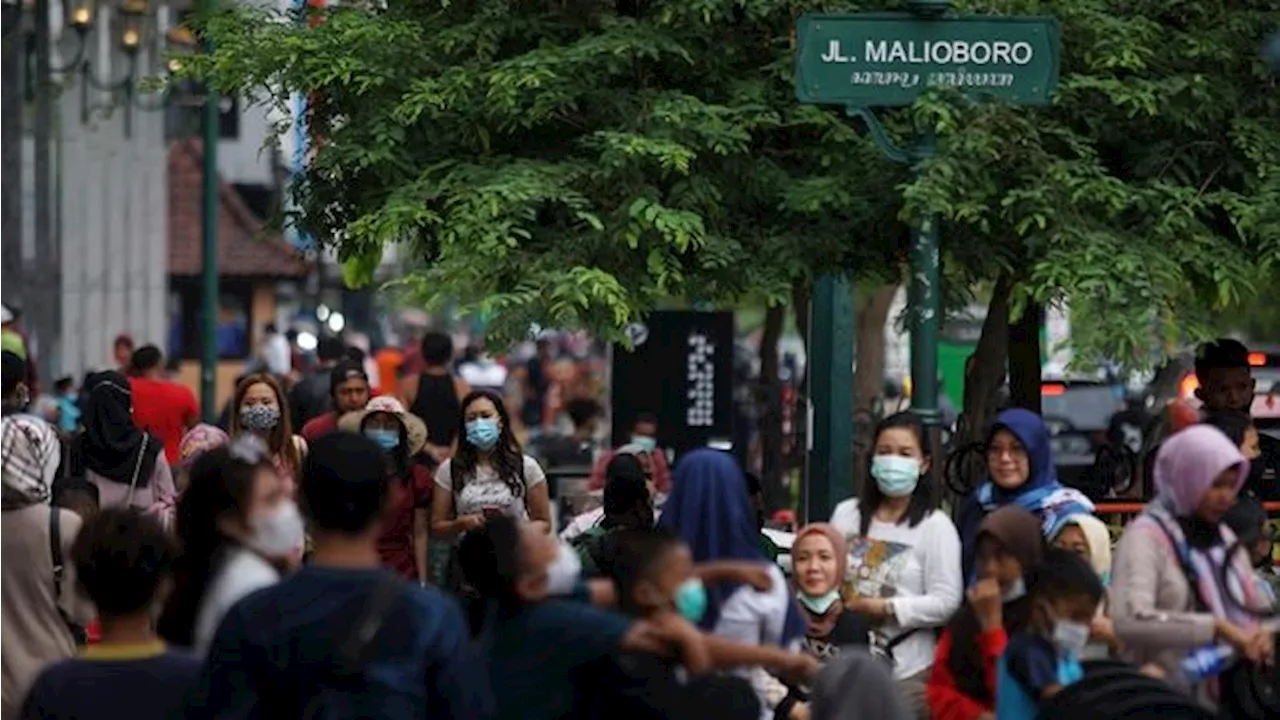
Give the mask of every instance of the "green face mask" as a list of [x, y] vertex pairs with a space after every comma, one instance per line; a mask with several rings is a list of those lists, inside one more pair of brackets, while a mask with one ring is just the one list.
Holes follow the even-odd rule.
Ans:
[[682, 617], [694, 624], [699, 623], [705, 615], [708, 603], [705, 587], [699, 578], [694, 577], [687, 580], [676, 589], [673, 599], [676, 609]]
[[807, 595], [803, 593], [798, 593], [797, 598], [804, 607], [816, 615], [824, 615], [840, 597], [838, 590], [834, 589], [823, 595], [815, 597]]

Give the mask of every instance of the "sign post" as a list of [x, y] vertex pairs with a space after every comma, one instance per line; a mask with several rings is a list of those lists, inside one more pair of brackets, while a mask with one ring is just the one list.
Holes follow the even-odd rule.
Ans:
[[[926, 89], [955, 89], [974, 99], [1001, 101], [1020, 106], [1048, 104], [1059, 79], [1060, 37], [1057, 19], [1049, 17], [959, 16], [949, 14], [951, 0], [908, 0], [909, 13], [807, 14], [798, 20], [795, 89], [800, 103], [844, 106], [849, 115], [863, 120], [873, 140], [888, 159], [918, 168], [936, 152], [936, 136], [929, 128], [908, 149], [895, 146], [874, 112], [874, 108], [910, 106]], [[936, 440], [941, 423], [938, 401], [938, 344], [942, 313], [940, 299], [940, 256], [937, 217], [925, 217], [914, 231], [910, 260], [912, 406]], [[815, 398], [815, 402], [843, 402], [845, 398]], [[827, 478], [824, 482], [832, 484], [839, 478]], [[827, 445], [816, 437], [819, 448]]]

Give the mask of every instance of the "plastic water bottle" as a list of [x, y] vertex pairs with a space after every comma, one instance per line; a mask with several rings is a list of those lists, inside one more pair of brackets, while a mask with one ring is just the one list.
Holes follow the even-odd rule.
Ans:
[[1187, 681], [1191, 684], [1197, 684], [1224, 671], [1235, 657], [1235, 650], [1229, 645], [1212, 645], [1203, 647], [1192, 652], [1181, 663], [1182, 670]]

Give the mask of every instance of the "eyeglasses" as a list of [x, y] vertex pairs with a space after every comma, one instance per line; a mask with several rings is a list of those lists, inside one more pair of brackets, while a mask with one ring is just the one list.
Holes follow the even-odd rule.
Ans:
[[238, 436], [228, 444], [228, 452], [231, 457], [241, 462], [252, 465], [256, 465], [265, 461], [269, 455], [269, 449], [259, 437], [247, 434]]

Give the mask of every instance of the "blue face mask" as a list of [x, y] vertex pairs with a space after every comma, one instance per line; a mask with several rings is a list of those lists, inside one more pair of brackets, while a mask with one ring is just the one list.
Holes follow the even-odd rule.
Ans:
[[657, 442], [655, 438], [647, 436], [633, 435], [630, 440], [630, 443], [638, 446], [647, 452], [653, 452], [657, 447]]
[[804, 607], [816, 615], [825, 615], [832, 606], [840, 597], [838, 590], [834, 589], [825, 594], [820, 596], [814, 597], [801, 593], [797, 593], [797, 598]]
[[364, 435], [378, 444], [383, 450], [388, 451], [397, 447], [400, 442], [400, 433], [394, 430], [377, 428], [364, 429]]
[[705, 587], [700, 579], [695, 577], [687, 580], [676, 589], [674, 597], [674, 602], [676, 609], [682, 617], [692, 623], [696, 624], [700, 622], [706, 613], [708, 602]]
[[920, 463], [918, 459], [894, 455], [878, 455], [873, 458], [870, 472], [881, 492], [885, 495], [891, 497], [904, 497], [913, 493], [918, 485], [920, 474]]
[[479, 418], [466, 423], [466, 441], [480, 450], [490, 450], [496, 445], [500, 435], [498, 424], [495, 419]]

